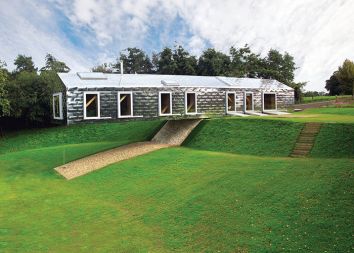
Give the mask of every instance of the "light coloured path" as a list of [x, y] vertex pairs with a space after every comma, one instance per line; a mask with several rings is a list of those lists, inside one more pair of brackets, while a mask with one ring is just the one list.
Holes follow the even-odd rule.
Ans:
[[172, 145], [153, 142], [139, 142], [135, 143], [126, 145], [92, 155], [86, 157], [81, 159], [77, 160], [71, 162], [55, 168], [54, 169], [68, 180], [78, 177], [106, 166], [120, 161], [125, 160], [141, 155], [146, 154], [159, 149], [164, 148], [171, 146]]

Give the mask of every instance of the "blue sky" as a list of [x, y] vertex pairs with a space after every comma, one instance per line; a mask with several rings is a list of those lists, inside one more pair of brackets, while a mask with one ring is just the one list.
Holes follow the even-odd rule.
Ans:
[[271, 48], [287, 51], [294, 56], [298, 68], [296, 72], [296, 81], [308, 81], [307, 90], [323, 90], [325, 81], [340, 64], [347, 58], [354, 60], [354, 14], [354, 1], [348, 0], [219, 0], [98, 0], [0, 0], [0, 59], [7, 62], [9, 68], [13, 68], [13, 61], [18, 53], [32, 56], [37, 66], [43, 66], [45, 54], [50, 53], [70, 66], [73, 71], [88, 71], [92, 66], [105, 62], [113, 61], [118, 56], [120, 51], [128, 47], [139, 47], [150, 53], [159, 51], [166, 46], [172, 47], [175, 43], [180, 44], [198, 56], [205, 48], [212, 47], [225, 52], [232, 46], [240, 47], [247, 43], [254, 51], [264, 55]]

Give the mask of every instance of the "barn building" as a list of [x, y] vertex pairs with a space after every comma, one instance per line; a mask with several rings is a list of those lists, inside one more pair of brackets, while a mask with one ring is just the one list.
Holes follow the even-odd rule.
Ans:
[[53, 94], [53, 118], [55, 122], [69, 125], [81, 122], [112, 121], [140, 119], [165, 118], [189, 118], [249, 114], [254, 115], [275, 114], [294, 104], [294, 90], [276, 80], [214, 76], [159, 75], [155, 74], [110, 74], [90, 72], [80, 73], [58, 73], [63, 85]]

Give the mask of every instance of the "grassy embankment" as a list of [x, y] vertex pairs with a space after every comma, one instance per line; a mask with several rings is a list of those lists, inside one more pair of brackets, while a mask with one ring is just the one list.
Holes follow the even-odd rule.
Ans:
[[[303, 123], [273, 119], [211, 119], [202, 124], [186, 143], [188, 147], [165, 149], [116, 164], [71, 181], [66, 181], [54, 172], [52, 168], [63, 162], [63, 153], [67, 161], [105, 149], [130, 142], [148, 139], [162, 122], [131, 122], [123, 124], [98, 124], [21, 133], [7, 137], [0, 142], [0, 252], [6, 252], [102, 252], [107, 251], [134, 252], [167, 252], [171, 251], [190, 252], [262, 252], [277, 251], [350, 252], [352, 248], [352, 230], [354, 226], [353, 159], [353, 123], [325, 124], [318, 136], [312, 156], [321, 158], [294, 159], [286, 157], [290, 150]], [[328, 142], [335, 146], [332, 153], [336, 159], [322, 158], [329, 157]], [[349, 145], [336, 147], [344, 142]]]

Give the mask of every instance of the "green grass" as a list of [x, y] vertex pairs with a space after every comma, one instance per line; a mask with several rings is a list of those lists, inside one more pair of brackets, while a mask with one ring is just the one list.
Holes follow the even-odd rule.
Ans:
[[[282, 252], [287, 251], [348, 252], [352, 250], [352, 229], [354, 225], [353, 192], [353, 161], [346, 159], [299, 159], [247, 156], [194, 150], [185, 148], [165, 149], [127, 161], [112, 165], [106, 168], [71, 181], [65, 181], [51, 169], [61, 161], [57, 154], [61, 152], [60, 146], [40, 149], [28, 150], [0, 155], [0, 190], [1, 221], [0, 234], [0, 252], [144, 252]], [[81, 144], [69, 148], [72, 158], [90, 151], [88, 144]]]
[[215, 151], [264, 156], [288, 156], [291, 152], [295, 144], [296, 139], [304, 124], [301, 123], [273, 120], [234, 118], [229, 118], [227, 119], [215, 119], [203, 121], [193, 133], [184, 145], [191, 148]]
[[[285, 157], [290, 151], [303, 124], [290, 119], [282, 120], [266, 117], [261, 119], [228, 118], [207, 120], [202, 123], [185, 144], [190, 147], [164, 149], [126, 161], [121, 162], [67, 182], [52, 169], [58, 165], [103, 150], [130, 142], [149, 139], [161, 125], [161, 121], [132, 122], [121, 124], [104, 124], [82, 125], [13, 133], [0, 141], [0, 252], [304, 252], [352, 252], [352, 235], [354, 224], [354, 183], [353, 124], [324, 123], [311, 154], [314, 158], [296, 159]], [[328, 117], [352, 117], [348, 115], [316, 113]]]
[[164, 121], [130, 121], [132, 122], [116, 123], [80, 124], [67, 127], [57, 127], [42, 129], [32, 130], [10, 133], [3, 138], [0, 138], [0, 154], [2, 153], [18, 151], [28, 149], [54, 146], [81, 143], [96, 143], [100, 142], [106, 143], [108, 148], [127, 144], [133, 142], [149, 140], [153, 135], [162, 125]]
[[354, 123], [354, 108], [352, 107], [339, 108], [331, 107], [325, 107], [321, 108], [317, 108], [305, 109], [304, 111], [292, 113], [291, 115], [275, 116], [268, 116], [263, 119], [273, 119], [289, 121], [294, 122], [303, 122], [301, 123], [310, 122], [335, 123]]
[[342, 96], [323, 96], [307, 97], [303, 97], [303, 102], [301, 103], [305, 103], [320, 102], [325, 101], [336, 100], [336, 98], [349, 98], [352, 96], [350, 95], [346, 95]]
[[327, 107], [323, 108], [310, 108], [305, 110], [304, 113], [307, 114], [321, 114], [338, 115], [343, 115], [354, 116], [354, 108], [340, 108], [330, 107]]
[[331, 157], [336, 158], [354, 158], [354, 124], [323, 124], [319, 133], [317, 137], [313, 148], [311, 152], [311, 156], [316, 157], [322, 157], [327, 158]]

